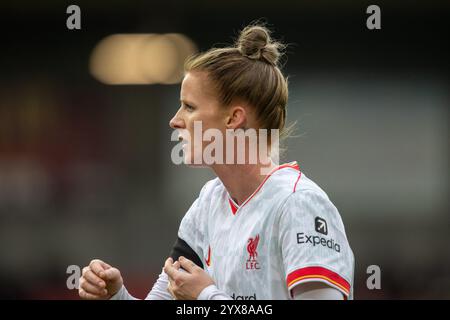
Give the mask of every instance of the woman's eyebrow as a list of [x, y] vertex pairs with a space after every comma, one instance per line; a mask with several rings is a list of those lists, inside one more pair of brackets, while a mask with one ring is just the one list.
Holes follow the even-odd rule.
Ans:
[[184, 99], [181, 99], [180, 97], [180, 102], [193, 106], [195, 106], [195, 103], [193, 103]]

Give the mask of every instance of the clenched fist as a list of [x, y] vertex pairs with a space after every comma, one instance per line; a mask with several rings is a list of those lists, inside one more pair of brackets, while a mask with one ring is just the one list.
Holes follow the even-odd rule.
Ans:
[[177, 260], [174, 264], [172, 258], [168, 258], [165, 263], [164, 270], [169, 279], [168, 291], [170, 292], [174, 299], [181, 300], [196, 300], [203, 289], [204, 289], [210, 285], [214, 284], [214, 280], [210, 277], [206, 271], [199, 267], [192, 261], [180, 255], [178, 262]]
[[82, 299], [95, 300], [104, 300], [109, 299], [120, 290], [123, 284], [123, 280], [119, 270], [98, 259], [95, 259], [90, 262], [89, 266], [84, 267], [82, 271], [82, 275], [79, 282], [79, 295]]

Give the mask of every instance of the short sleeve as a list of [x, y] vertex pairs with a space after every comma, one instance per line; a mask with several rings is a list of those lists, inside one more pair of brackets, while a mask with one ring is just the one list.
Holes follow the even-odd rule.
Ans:
[[324, 193], [311, 190], [303, 190], [291, 194], [282, 208], [281, 212], [279, 230], [279, 242], [287, 286], [290, 293], [295, 286], [306, 282], [317, 281], [322, 282], [341, 291], [346, 298], [351, 298], [354, 263], [354, 257], [348, 242], [340, 215], [335, 207]]

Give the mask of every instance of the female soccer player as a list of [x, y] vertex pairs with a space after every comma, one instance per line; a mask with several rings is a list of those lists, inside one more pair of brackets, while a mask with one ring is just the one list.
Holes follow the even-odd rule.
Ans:
[[[260, 155], [255, 163], [248, 163], [248, 152], [245, 153], [245, 163], [213, 163], [208, 165], [218, 177], [206, 183], [181, 222], [176, 243], [159, 277], [146, 299], [347, 299], [353, 296], [353, 278], [354, 260], [339, 213], [324, 191], [303, 173], [295, 162], [279, 165], [272, 161], [273, 145], [269, 145], [268, 153]], [[178, 130], [180, 139], [186, 142], [183, 148], [185, 162], [190, 163], [205, 150], [207, 144], [195, 145], [192, 140], [195, 122], [201, 121], [203, 131], [214, 129], [222, 133], [255, 129], [284, 129], [288, 96], [288, 84], [279, 67], [281, 44], [272, 40], [266, 27], [254, 24], [243, 29], [234, 47], [212, 49], [188, 60], [185, 66], [185, 75], [181, 88], [181, 107], [170, 122], [171, 127]], [[79, 295], [85, 299], [134, 299], [126, 290], [119, 270], [96, 258], [84, 270], [80, 280]], [[257, 142], [265, 142], [264, 138], [259, 137]]]

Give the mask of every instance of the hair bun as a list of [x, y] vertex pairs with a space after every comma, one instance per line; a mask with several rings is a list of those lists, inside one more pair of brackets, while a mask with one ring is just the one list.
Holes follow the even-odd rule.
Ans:
[[251, 25], [244, 28], [241, 32], [236, 45], [241, 54], [251, 59], [264, 61], [274, 66], [277, 66], [281, 55], [280, 50], [284, 47], [281, 43], [273, 41], [270, 36], [270, 31], [266, 27], [258, 25]]

